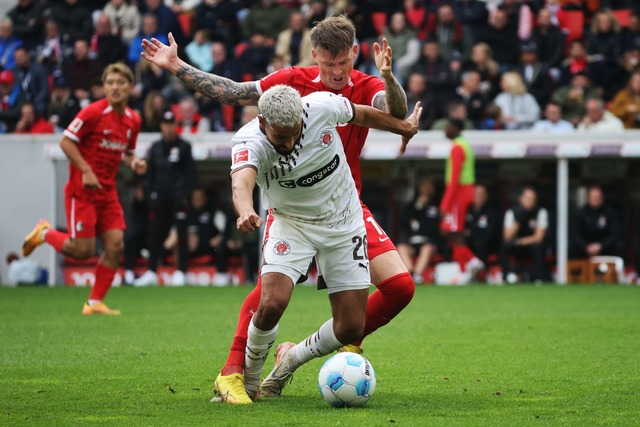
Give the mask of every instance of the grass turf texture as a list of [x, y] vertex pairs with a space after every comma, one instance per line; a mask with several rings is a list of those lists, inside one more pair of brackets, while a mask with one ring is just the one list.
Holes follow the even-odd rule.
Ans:
[[[365, 341], [365, 353], [377, 371], [378, 383], [375, 395], [365, 407], [339, 410], [329, 407], [319, 395], [315, 381], [323, 358], [300, 368], [281, 398], [244, 406], [209, 404], [213, 379], [224, 362], [234, 330], [238, 307], [250, 288], [173, 288], [113, 289], [107, 302], [123, 311], [122, 317], [83, 317], [80, 313], [88, 289], [60, 288], [0, 288], [0, 425], [102, 425], [329, 426], [444, 425], [448, 426], [585, 425], [640, 425], [640, 287], [597, 286], [418, 287], [413, 302], [398, 318]], [[282, 321], [278, 340], [298, 341], [309, 335], [327, 318], [329, 307], [326, 293], [299, 287]], [[265, 374], [274, 365], [270, 355]]]

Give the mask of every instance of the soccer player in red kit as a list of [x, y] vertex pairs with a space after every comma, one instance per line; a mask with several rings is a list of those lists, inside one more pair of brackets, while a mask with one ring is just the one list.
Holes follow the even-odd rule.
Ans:
[[[391, 71], [391, 50], [385, 39], [382, 46], [374, 44], [376, 63], [380, 70], [382, 79], [365, 74], [353, 69], [353, 63], [359, 48], [355, 44], [355, 28], [350, 20], [343, 16], [325, 18], [311, 30], [312, 54], [318, 65], [303, 68], [293, 67], [276, 72], [258, 81], [238, 83], [216, 75], [202, 72], [182, 61], [177, 55], [177, 45], [170, 33], [168, 47], [156, 39], [143, 40], [143, 57], [176, 75], [192, 88], [222, 103], [237, 105], [255, 105], [261, 94], [274, 85], [285, 84], [294, 87], [303, 96], [316, 91], [328, 91], [345, 96], [354, 103], [369, 105], [389, 113], [398, 118], [405, 118], [407, 111], [406, 95]], [[416, 286], [390, 239], [373, 217], [367, 207], [363, 204], [364, 217], [367, 228], [368, 253], [372, 280], [377, 289], [369, 296], [366, 317], [364, 337], [391, 321], [411, 300]], [[260, 279], [257, 286], [247, 297], [241, 309], [236, 332], [226, 364], [215, 382], [215, 390], [227, 403], [252, 403], [244, 389], [243, 377], [244, 353], [249, 322], [259, 303], [261, 284]], [[350, 123], [338, 128], [357, 189], [361, 191], [359, 158], [369, 130]], [[361, 352], [359, 341], [343, 349], [351, 351]], [[283, 351], [278, 350], [276, 355], [282, 355]]]
[[64, 132], [60, 145], [70, 162], [69, 179], [65, 187], [65, 204], [68, 232], [64, 233], [53, 229], [47, 221], [41, 220], [25, 238], [22, 250], [26, 257], [37, 247], [46, 242], [59, 252], [79, 260], [87, 259], [95, 254], [96, 236], [104, 243], [104, 252], [96, 265], [95, 280], [88, 299], [82, 310], [83, 315], [103, 314], [116, 316], [120, 311], [109, 308], [103, 300], [111, 286], [123, 248], [123, 237], [125, 226], [123, 212], [115, 186], [115, 177], [121, 161], [139, 174], [144, 174], [147, 168], [146, 161], [136, 158], [134, 151], [141, 124], [138, 114], [127, 106], [133, 83], [133, 73], [124, 63], [115, 63], [107, 66], [103, 71], [102, 80], [106, 97], [89, 105], [80, 111]]

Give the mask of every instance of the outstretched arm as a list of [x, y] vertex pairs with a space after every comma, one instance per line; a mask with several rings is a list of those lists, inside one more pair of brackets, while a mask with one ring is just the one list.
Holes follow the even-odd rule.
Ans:
[[253, 204], [253, 191], [256, 181], [257, 171], [251, 167], [245, 167], [234, 171], [233, 170], [231, 175], [232, 181], [232, 198], [235, 209], [238, 215], [237, 222], [237, 227], [242, 233], [247, 234], [258, 229], [262, 226], [263, 222], [259, 215], [255, 212]]
[[256, 105], [259, 95], [255, 81], [239, 83], [224, 77], [204, 72], [188, 64], [178, 57], [177, 51], [178, 47], [173, 36], [170, 32], [168, 36], [170, 44], [169, 46], [154, 38], [150, 40], [143, 39], [142, 44], [143, 50], [142, 57], [175, 75], [179, 78], [189, 87], [221, 103], [232, 105]]
[[396, 118], [403, 119], [407, 116], [408, 110], [406, 94], [399, 82], [395, 78], [392, 72], [392, 50], [388, 43], [387, 39], [383, 38], [381, 47], [377, 42], [373, 44], [376, 65], [379, 70], [385, 86], [385, 93], [377, 95], [373, 101], [373, 106], [378, 109], [389, 113]]
[[383, 130], [402, 135], [402, 144], [401, 153], [403, 153], [409, 140], [418, 132], [419, 126], [419, 118], [422, 113], [422, 108], [419, 101], [417, 102], [413, 112], [405, 121], [394, 117], [389, 114], [365, 105], [354, 104], [354, 116], [351, 122], [358, 125], [375, 129]]

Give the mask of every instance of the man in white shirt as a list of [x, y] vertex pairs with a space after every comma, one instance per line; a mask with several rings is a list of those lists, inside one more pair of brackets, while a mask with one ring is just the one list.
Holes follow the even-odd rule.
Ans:
[[574, 126], [569, 122], [562, 119], [562, 109], [560, 105], [552, 101], [550, 101], [546, 106], [544, 112], [545, 119], [536, 121], [531, 129], [532, 132], [551, 133], [570, 133], [575, 131]]
[[295, 283], [304, 275], [314, 256], [326, 284], [333, 315], [318, 331], [297, 345], [278, 346], [278, 363], [260, 387], [260, 396], [277, 396], [297, 368], [311, 359], [329, 354], [345, 344], [357, 339], [363, 334], [370, 276], [366, 248], [366, 231], [357, 192], [336, 127], [348, 123], [394, 132], [403, 135], [403, 145], [418, 131], [418, 119], [422, 109], [418, 104], [408, 120], [401, 120], [368, 106], [352, 104], [347, 98], [327, 92], [316, 92], [301, 98], [298, 92], [289, 86], [277, 85], [266, 91], [259, 99], [261, 115], [239, 130], [232, 140], [232, 159], [231, 174], [234, 206], [238, 214], [237, 226], [244, 234], [256, 231], [264, 222], [254, 209], [252, 194], [256, 183], [261, 187], [262, 206], [269, 210], [263, 244], [262, 289], [259, 306], [249, 326], [245, 360], [244, 385], [247, 393], [239, 403], [251, 403], [258, 393], [260, 374], [271, 347], [277, 337], [278, 323], [290, 300]]
[[605, 109], [604, 101], [601, 99], [589, 99], [586, 103], [586, 114], [580, 123], [577, 128], [578, 132], [601, 133], [620, 133], [624, 132], [624, 126], [621, 120], [613, 114]]

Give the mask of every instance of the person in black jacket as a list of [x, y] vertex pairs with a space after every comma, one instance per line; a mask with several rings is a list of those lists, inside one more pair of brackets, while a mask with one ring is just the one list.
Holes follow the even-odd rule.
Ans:
[[148, 169], [148, 189], [150, 196], [150, 254], [148, 262], [148, 270], [133, 283], [137, 286], [144, 286], [159, 283], [156, 271], [163, 249], [163, 243], [172, 225], [176, 227], [178, 235], [178, 253], [177, 268], [170, 283], [177, 286], [186, 284], [186, 275], [188, 260], [187, 223], [190, 197], [197, 180], [197, 173], [191, 150], [191, 145], [186, 141], [178, 136], [176, 132], [176, 120], [174, 115], [170, 110], [163, 114], [160, 126], [162, 138], [154, 143], [150, 149], [147, 157]]
[[486, 265], [488, 265], [488, 256], [492, 254], [499, 254], [501, 235], [502, 218], [500, 210], [495, 204], [489, 201], [487, 186], [480, 184], [476, 184], [474, 188], [474, 200], [467, 213], [465, 230], [467, 230], [466, 243], [476, 256]]
[[588, 188], [587, 203], [579, 211], [576, 218], [576, 232], [573, 237], [573, 242], [576, 256], [585, 257], [605, 255], [622, 257], [624, 252], [624, 238], [622, 234], [621, 219], [618, 211], [605, 201], [601, 186], [593, 185]]
[[[550, 281], [550, 274], [544, 263], [545, 249], [544, 240], [548, 227], [548, 214], [546, 209], [537, 205], [537, 193], [533, 187], [527, 186], [522, 190], [517, 204], [505, 213], [503, 229], [503, 239], [500, 259], [503, 276], [510, 283], [515, 283], [520, 275], [524, 280], [539, 281]], [[511, 264], [512, 256], [520, 268], [516, 269], [522, 274], [517, 274]], [[531, 267], [527, 269], [521, 267], [524, 260], [531, 260]]]

